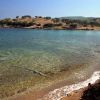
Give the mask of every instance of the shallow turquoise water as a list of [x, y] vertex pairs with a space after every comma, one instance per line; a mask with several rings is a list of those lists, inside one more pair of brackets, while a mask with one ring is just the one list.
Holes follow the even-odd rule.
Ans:
[[26, 70], [27, 68], [30, 70], [35, 70], [44, 73], [48, 73], [52, 72], [53, 73], [57, 73], [65, 69], [74, 65], [75, 66], [84, 64], [88, 64], [91, 59], [95, 59], [94, 58], [98, 52], [98, 56], [99, 55], [100, 49], [100, 31], [74, 31], [58, 30], [60, 31], [54, 30], [42, 30], [22, 29], [0, 29], [0, 77], [9, 77], [6, 79], [0, 81], [2, 81], [1, 83], [6, 81], [7, 82], [12, 80], [8, 78], [15, 75], [19, 77], [16, 78], [17, 81], [17, 78], [24, 77], [25, 74], [27, 77], [28, 71], [27, 74], [22, 70]]
[[[25, 90], [31, 86], [35, 88], [39, 87], [37, 88], [48, 86], [51, 84], [56, 83], [60, 80], [61, 81], [65, 80], [68, 82], [65, 84], [71, 84], [79, 82], [79, 81], [87, 79], [87, 76], [88, 78], [90, 74], [96, 70], [100, 70], [100, 67], [96, 67], [98, 62], [100, 66], [100, 61], [99, 61], [100, 57], [100, 31], [76, 31], [56, 30], [42, 30], [22, 29], [0, 29], [0, 94], [0, 98], [6, 97], [7, 96], [11, 96], [12, 94], [16, 94], [19, 90], [24, 89]], [[50, 83], [49, 85], [48, 82]]]

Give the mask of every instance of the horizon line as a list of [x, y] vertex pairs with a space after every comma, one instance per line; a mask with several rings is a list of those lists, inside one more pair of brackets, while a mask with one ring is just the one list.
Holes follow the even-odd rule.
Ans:
[[[39, 17], [45, 17], [58, 18], [71, 17], [77, 17], [90, 18], [100, 18], [100, 16], [72, 16], [74, 15], [70, 16], [60, 16], [56, 17], [48, 16], [37, 15], [33, 16], [31, 15], [26, 14], [26, 15], [19, 16], [19, 18], [23, 16], [30, 16], [34, 18], [35, 18], [35, 16]], [[17, 17], [18, 15], [14, 17], [7, 17], [1, 18], [0, 16], [0, 19], [4, 19], [9, 18], [13, 19]]]

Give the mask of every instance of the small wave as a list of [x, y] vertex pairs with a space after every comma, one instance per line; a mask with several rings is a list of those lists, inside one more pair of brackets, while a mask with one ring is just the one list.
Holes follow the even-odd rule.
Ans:
[[90, 76], [92, 77], [86, 80], [87, 81], [79, 82], [78, 84], [68, 85], [70, 86], [65, 86], [61, 88], [55, 89], [54, 91], [48, 92], [50, 93], [46, 95], [41, 99], [38, 100], [59, 100], [63, 97], [72, 92], [81, 88], [83, 88], [89, 85], [87, 84], [90, 83], [92, 84], [96, 82], [96, 80], [100, 79], [100, 71], [95, 71], [97, 72], [94, 72], [92, 76]]

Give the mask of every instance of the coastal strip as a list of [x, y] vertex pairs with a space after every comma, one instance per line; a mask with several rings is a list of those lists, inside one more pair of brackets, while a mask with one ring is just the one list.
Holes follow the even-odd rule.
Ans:
[[88, 82], [89, 83], [93, 84], [94, 83], [99, 79], [100, 79], [100, 71], [95, 71], [97, 72], [94, 72], [92, 76], [88, 79], [85, 81], [77, 83], [79, 84], [68, 85], [70, 86], [65, 86], [61, 88], [55, 89], [54, 91], [48, 92], [50, 93], [46, 95], [41, 99], [38, 100], [42, 100], [61, 100], [61, 99], [74, 91], [78, 90], [82, 88], [84, 88], [88, 86]]

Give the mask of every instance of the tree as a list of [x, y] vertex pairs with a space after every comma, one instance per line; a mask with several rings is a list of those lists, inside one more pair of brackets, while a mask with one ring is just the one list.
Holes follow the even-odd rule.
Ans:
[[43, 27], [44, 28], [50, 28], [54, 26], [54, 24], [50, 23], [46, 23], [48, 24], [44, 24]]
[[16, 16], [16, 19], [20, 18], [18, 17], [20, 16]]
[[56, 18], [52, 19], [54, 23], [56, 23], [60, 22], [60, 18]]
[[22, 16], [22, 19], [29, 18], [33, 18], [29, 15], [24, 15], [26, 16]]
[[70, 24], [69, 28], [72, 29], [76, 29], [77, 28], [77, 24], [76, 23], [74, 24]]
[[52, 18], [50, 17], [43, 17], [48, 20]]

